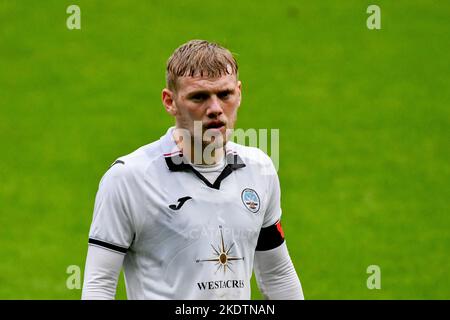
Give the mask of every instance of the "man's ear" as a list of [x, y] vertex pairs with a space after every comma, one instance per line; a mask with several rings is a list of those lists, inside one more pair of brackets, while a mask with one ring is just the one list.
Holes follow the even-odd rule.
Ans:
[[175, 96], [174, 92], [166, 88], [165, 87], [162, 91], [162, 101], [165, 108], [167, 112], [173, 116], [174, 116], [177, 114], [177, 110], [175, 102]]
[[239, 96], [238, 101], [239, 101], [238, 105], [239, 107], [241, 103], [242, 91], [241, 93], [242, 85], [241, 81], [238, 81], [237, 87], [238, 87]]

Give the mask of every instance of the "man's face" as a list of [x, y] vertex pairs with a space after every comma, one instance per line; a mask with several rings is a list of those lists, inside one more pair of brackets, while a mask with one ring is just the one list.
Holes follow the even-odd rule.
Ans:
[[[194, 136], [194, 122], [200, 122], [202, 126], [202, 134], [207, 130], [214, 135], [222, 136], [224, 142], [227, 142], [227, 129], [233, 129], [237, 116], [237, 110], [240, 104], [241, 96], [241, 82], [237, 80], [236, 75], [226, 75], [216, 78], [194, 77], [180, 77], [177, 81], [177, 88], [175, 92], [165, 89], [163, 91], [163, 101], [167, 111], [176, 118], [176, 127], [189, 130], [191, 137], [201, 138]], [[202, 141], [204, 145], [210, 143], [211, 140], [203, 137]]]

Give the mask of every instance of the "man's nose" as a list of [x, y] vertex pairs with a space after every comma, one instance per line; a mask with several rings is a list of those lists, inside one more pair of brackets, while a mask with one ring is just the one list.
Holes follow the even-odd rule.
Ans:
[[223, 110], [219, 99], [215, 96], [213, 96], [212, 98], [211, 96], [210, 102], [207, 108], [207, 116], [210, 117], [218, 116], [218, 115], [222, 114]]

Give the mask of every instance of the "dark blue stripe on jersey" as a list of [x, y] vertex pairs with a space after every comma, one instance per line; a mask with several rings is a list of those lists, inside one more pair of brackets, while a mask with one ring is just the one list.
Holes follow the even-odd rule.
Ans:
[[117, 160], [112, 164], [111, 163], [110, 168], [116, 164], [123, 164], [124, 166], [125, 162], [121, 160]]
[[177, 171], [185, 171], [190, 170], [201, 180], [209, 187], [219, 190], [222, 181], [227, 177], [235, 170], [242, 168], [246, 166], [241, 159], [237, 154], [229, 153], [226, 156], [226, 162], [227, 164], [221, 173], [216, 179], [214, 183], [210, 183], [203, 175], [190, 165], [181, 153], [175, 155], [164, 157], [169, 170], [176, 172]]
[[278, 223], [271, 226], [264, 228], [261, 229], [258, 240], [256, 248], [256, 251], [264, 251], [273, 249], [283, 244], [284, 240], [284, 236], [277, 225], [280, 223]]
[[109, 243], [95, 239], [89, 238], [88, 242], [91, 244], [98, 245], [103, 247], [109, 249], [122, 253], [126, 253], [128, 249], [123, 247], [122, 247]]

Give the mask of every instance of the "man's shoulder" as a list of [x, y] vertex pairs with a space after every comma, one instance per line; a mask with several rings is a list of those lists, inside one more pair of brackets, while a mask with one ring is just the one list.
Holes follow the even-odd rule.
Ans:
[[160, 140], [157, 140], [146, 145], [142, 146], [130, 153], [119, 157], [110, 165], [104, 176], [107, 176], [115, 180], [120, 180], [141, 177], [149, 170], [149, 168], [155, 167], [155, 163], [162, 157], [161, 144]]
[[251, 147], [238, 144], [231, 141], [227, 143], [227, 153], [231, 150], [237, 154], [247, 166], [262, 168], [265, 168], [271, 171], [274, 167], [274, 165], [271, 158], [264, 152], [260, 149], [255, 147]]
[[123, 156], [119, 157], [116, 161], [122, 161], [131, 168], [135, 169], [139, 169], [147, 166], [152, 163], [160, 157], [162, 156], [161, 145], [160, 139], [140, 147], [132, 152]]

